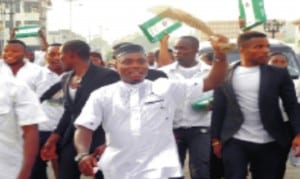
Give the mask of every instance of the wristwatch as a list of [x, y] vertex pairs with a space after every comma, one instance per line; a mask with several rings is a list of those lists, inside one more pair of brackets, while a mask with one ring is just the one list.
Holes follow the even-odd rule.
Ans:
[[83, 153], [79, 153], [75, 156], [74, 160], [76, 161], [74, 162], [79, 162], [82, 158], [90, 154], [85, 152]]

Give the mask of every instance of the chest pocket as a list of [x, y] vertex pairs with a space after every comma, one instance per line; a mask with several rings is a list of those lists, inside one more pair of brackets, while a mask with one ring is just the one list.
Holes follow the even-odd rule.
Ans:
[[158, 118], [161, 120], [168, 120], [169, 118], [169, 112], [166, 100], [164, 98], [157, 96], [153, 97], [150, 97], [146, 99], [143, 103], [142, 110], [142, 114], [145, 114], [141, 117], [145, 120], [151, 120], [154, 118]]

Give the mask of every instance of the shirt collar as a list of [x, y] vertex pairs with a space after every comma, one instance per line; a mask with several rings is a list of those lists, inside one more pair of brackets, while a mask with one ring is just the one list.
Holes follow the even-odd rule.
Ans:
[[121, 86], [122, 89], [129, 90], [129, 91], [132, 90], [139, 89], [143, 87], [144, 85], [145, 87], [145, 80], [139, 83], [135, 84], [133, 84], [127, 83], [123, 81], [120, 82]]
[[[201, 61], [196, 61], [198, 62], [196, 66], [198, 66], [199, 69], [201, 69], [201, 71], [206, 71], [211, 69], [211, 67], [203, 62]], [[179, 67], [179, 63], [176, 61], [169, 65], [171, 71], [177, 71], [178, 67]]]

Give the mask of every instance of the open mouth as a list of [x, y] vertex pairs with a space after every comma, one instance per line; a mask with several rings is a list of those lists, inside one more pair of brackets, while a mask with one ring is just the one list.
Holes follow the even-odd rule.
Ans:
[[132, 71], [128, 73], [130, 74], [129, 75], [132, 77], [136, 77], [135, 78], [139, 77], [139, 78], [143, 76], [144, 76], [144, 72], [140, 71]]
[[15, 59], [10, 57], [4, 59], [7, 61], [15, 61]]

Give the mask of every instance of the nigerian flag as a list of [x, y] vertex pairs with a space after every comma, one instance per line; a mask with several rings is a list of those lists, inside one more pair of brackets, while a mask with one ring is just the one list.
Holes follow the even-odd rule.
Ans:
[[22, 27], [18, 27], [18, 28], [15, 35], [17, 39], [18, 38], [31, 37], [39, 36], [39, 32], [40, 28], [39, 26], [20, 26]]
[[239, 0], [239, 2], [240, 18], [242, 19], [246, 22], [245, 27], [244, 25], [243, 30], [247, 30], [266, 22], [266, 17], [263, 0]]
[[170, 34], [172, 32], [177, 29], [181, 26], [181, 23], [177, 21], [173, 20], [169, 18], [165, 18], [158, 15], [148, 20], [139, 26], [142, 31], [147, 38], [151, 43], [157, 42], [158, 41], [165, 36], [166, 33]]

